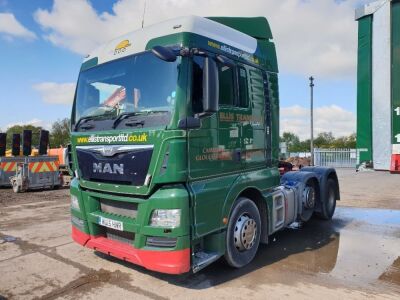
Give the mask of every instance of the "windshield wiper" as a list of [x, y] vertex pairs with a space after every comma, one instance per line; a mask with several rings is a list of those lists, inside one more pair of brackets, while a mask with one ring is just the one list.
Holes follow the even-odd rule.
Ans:
[[91, 120], [93, 120], [97, 117], [93, 116], [86, 116], [81, 118], [80, 118], [75, 125], [74, 128], [75, 132], [77, 129], [78, 131], [79, 125], [81, 125], [82, 122], [85, 123]]
[[[113, 129], [115, 129], [119, 124], [121, 122], [125, 119], [131, 117], [139, 115], [147, 115], [155, 113], [168, 113], [169, 111], [158, 110], [156, 111], [149, 110], [147, 111], [129, 112], [121, 113], [114, 121], [113, 125]], [[143, 128], [144, 122], [145, 121], [142, 121], [138, 123], [138, 125], [142, 125]], [[133, 124], [127, 124], [128, 126]]]
[[[89, 121], [96, 120], [96, 119], [100, 119], [107, 115], [95, 115], [91, 116], [85, 116], [79, 119], [76, 124], [74, 128], [75, 131], [78, 130], [81, 124], [85, 124]], [[92, 129], [94, 127], [91, 123], [89, 126], [88, 124], [85, 128], [83, 127], [80, 128], [84, 129]]]
[[139, 112], [124, 112], [126, 113], [121, 113], [114, 121], [113, 126], [112, 126], [114, 130], [117, 126], [118, 126], [120, 122], [129, 117], [138, 115], [139, 114], [141, 113]]
[[131, 122], [126, 122], [125, 124], [126, 126], [135, 127], [141, 125], [143, 127], [145, 123], [145, 121], [141, 120], [143, 121]]

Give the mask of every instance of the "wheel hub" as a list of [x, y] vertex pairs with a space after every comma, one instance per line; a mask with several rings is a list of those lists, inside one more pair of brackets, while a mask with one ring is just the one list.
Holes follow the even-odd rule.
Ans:
[[235, 246], [239, 251], [243, 251], [251, 249], [254, 245], [257, 233], [257, 225], [254, 219], [245, 214], [239, 217], [236, 223], [234, 231], [234, 236]]
[[307, 187], [304, 191], [304, 196], [305, 200], [304, 203], [304, 207], [307, 209], [313, 209], [315, 205], [316, 195], [314, 188], [310, 187]]

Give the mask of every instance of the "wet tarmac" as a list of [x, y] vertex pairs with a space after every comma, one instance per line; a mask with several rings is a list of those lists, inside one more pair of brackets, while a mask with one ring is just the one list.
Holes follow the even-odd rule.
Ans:
[[[179, 277], [174, 277], [146, 271], [140, 268], [134, 268], [175, 285], [189, 289], [200, 290], [218, 286], [225, 287], [234, 286], [238, 284], [253, 289], [264, 284], [294, 284], [305, 280], [332, 287], [343, 287], [368, 291], [380, 291], [388, 290], [398, 294], [400, 300], [400, 210], [394, 210], [341, 207], [337, 207], [333, 220], [329, 222], [315, 219], [303, 224], [296, 224], [287, 229], [272, 236], [269, 245], [261, 245], [255, 260], [249, 265], [241, 269], [233, 269], [227, 266], [222, 259], [197, 274], [184, 275]], [[117, 260], [98, 254], [102, 257], [124, 265]]]
[[75, 298], [118, 299], [124, 298], [179, 299], [195, 298], [264, 299], [267, 294], [271, 298], [294, 297], [298, 299], [321, 298], [377, 298], [400, 299], [400, 210], [338, 207], [332, 221], [313, 220], [304, 224], [296, 224], [270, 238], [270, 245], [261, 245], [254, 262], [241, 269], [232, 269], [221, 260], [196, 274], [187, 274], [180, 276], [170, 276], [148, 271], [142, 268], [81, 247], [72, 242], [70, 236], [69, 203], [52, 198], [47, 202], [39, 202], [41, 193], [33, 193], [39, 201], [0, 208], [0, 297], [52, 299], [61, 298], [71, 299]]

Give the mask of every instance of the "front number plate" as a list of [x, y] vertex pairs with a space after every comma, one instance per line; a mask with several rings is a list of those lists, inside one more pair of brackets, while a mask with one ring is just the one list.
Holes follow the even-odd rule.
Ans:
[[102, 217], [99, 217], [99, 224], [106, 227], [121, 231], [123, 231], [123, 223], [119, 221], [114, 220]]

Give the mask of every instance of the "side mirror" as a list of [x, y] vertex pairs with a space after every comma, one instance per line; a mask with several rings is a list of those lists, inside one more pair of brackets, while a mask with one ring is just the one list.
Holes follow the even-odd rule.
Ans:
[[205, 114], [215, 113], [218, 111], [219, 101], [219, 88], [218, 69], [217, 64], [214, 59], [209, 57], [205, 57], [203, 72], [203, 110]]
[[156, 56], [162, 60], [169, 62], [175, 62], [177, 58], [177, 56], [174, 51], [170, 48], [161, 46], [156, 46], [152, 48], [152, 53]]

